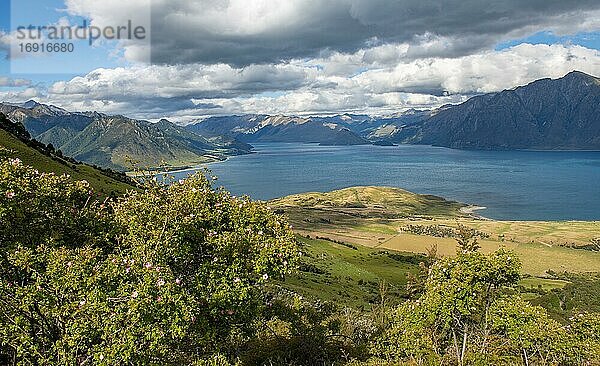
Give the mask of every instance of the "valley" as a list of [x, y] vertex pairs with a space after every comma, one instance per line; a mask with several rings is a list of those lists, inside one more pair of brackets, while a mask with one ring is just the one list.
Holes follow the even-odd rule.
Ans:
[[286, 0], [166, 1], [9, 0], [0, 3], [0, 366], [138, 366], [600, 366], [600, 1], [532, 1]]
[[[377, 297], [382, 281], [390, 284], [390, 291], [401, 297], [406, 295], [406, 275], [416, 271], [420, 262], [433, 250], [438, 257], [455, 256], [457, 247], [455, 234], [461, 227], [473, 230], [483, 253], [490, 253], [502, 247], [513, 251], [518, 255], [523, 267], [522, 291], [532, 300], [554, 289], [560, 289], [571, 282], [564, 278], [571, 276], [588, 276], [600, 270], [600, 221], [495, 221], [467, 214], [460, 210], [464, 205], [437, 197], [413, 194], [402, 189], [379, 187], [353, 187], [332, 192], [299, 194], [269, 201], [269, 205], [289, 218], [299, 239], [313, 253], [310, 262], [322, 267], [321, 271], [309, 270], [301, 273], [303, 280], [292, 280], [292, 287], [308, 294], [330, 297], [362, 306]], [[354, 289], [347, 293], [342, 288]]]
[[477, 95], [460, 104], [443, 106], [433, 109], [409, 109], [388, 115], [372, 116], [361, 114], [314, 115], [304, 116], [253, 114], [212, 116], [183, 124], [174, 123], [164, 118], [153, 122], [117, 115], [110, 115], [93, 111], [73, 112], [31, 100], [20, 104], [0, 102], [0, 111], [12, 121], [22, 124], [35, 139], [45, 144], [50, 144], [67, 156], [92, 164], [121, 171], [152, 169], [174, 169], [199, 165], [253, 152], [252, 144], [271, 143], [314, 143], [323, 146], [355, 146], [362, 145], [393, 146], [397, 144], [429, 145], [459, 149], [488, 150], [600, 150], [599, 129], [600, 79], [578, 71], [573, 71], [558, 79], [540, 79], [529, 84], [500, 92]]

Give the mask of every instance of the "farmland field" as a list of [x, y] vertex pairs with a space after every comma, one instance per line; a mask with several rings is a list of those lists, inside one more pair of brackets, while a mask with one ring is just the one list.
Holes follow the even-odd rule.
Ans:
[[[478, 241], [482, 251], [488, 253], [502, 247], [512, 250], [520, 257], [524, 278], [521, 283], [524, 292], [531, 291], [527, 298], [536, 298], [541, 293], [564, 287], [571, 282], [559, 274], [586, 274], [600, 271], [600, 252], [592, 249], [600, 235], [600, 222], [567, 221], [557, 222], [531, 221], [495, 221], [472, 215], [459, 203], [432, 196], [417, 195], [400, 189], [377, 187], [354, 187], [327, 193], [311, 193], [290, 196], [268, 202], [273, 208], [287, 215], [310, 257], [306, 260], [318, 267], [288, 281], [288, 286], [295, 290], [324, 299], [360, 306], [377, 301], [380, 283], [387, 282], [392, 292], [404, 297], [407, 272], [416, 271], [418, 262], [434, 246], [438, 256], [453, 256], [456, 252], [456, 241], [450, 234], [462, 225], [480, 234]], [[403, 253], [405, 260], [398, 262], [385, 253]]]

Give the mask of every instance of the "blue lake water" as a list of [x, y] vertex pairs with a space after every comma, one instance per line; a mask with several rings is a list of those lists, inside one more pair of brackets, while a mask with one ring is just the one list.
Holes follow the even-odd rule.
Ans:
[[[266, 143], [254, 144], [256, 153], [232, 158], [224, 162], [211, 164], [209, 168], [219, 177], [218, 184], [237, 195], [247, 194], [256, 199], [267, 199], [309, 191], [327, 191], [356, 185], [374, 185], [398, 187], [422, 194], [432, 194], [466, 203], [488, 207], [478, 213], [490, 218], [509, 220], [600, 220], [600, 152], [516, 151], [475, 151], [457, 150], [427, 146], [404, 145], [392, 147], [370, 146], [320, 146], [312, 144]], [[178, 179], [187, 173], [176, 173]]]

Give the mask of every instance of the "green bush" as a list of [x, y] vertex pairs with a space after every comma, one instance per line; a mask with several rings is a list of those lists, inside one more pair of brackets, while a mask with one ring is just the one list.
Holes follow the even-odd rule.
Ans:
[[104, 245], [106, 240], [104, 235], [109, 227], [110, 213], [106, 206], [95, 201], [97, 197], [86, 181], [74, 182], [66, 175], [60, 176], [53, 174], [41, 173], [34, 169], [23, 165], [18, 158], [0, 158], [0, 242], [4, 251], [21, 246], [31, 248], [43, 243], [53, 246], [81, 247], [87, 244], [94, 245]]
[[[520, 277], [520, 264], [515, 254], [503, 248], [489, 254], [480, 253], [473, 231], [459, 230], [457, 256], [437, 259], [433, 249], [412, 284], [414, 299], [392, 309], [386, 306], [384, 285], [380, 303], [367, 312], [345, 309], [283, 290], [281, 284], [286, 275], [296, 268], [298, 250], [292, 231], [284, 219], [261, 203], [233, 197], [223, 190], [215, 189], [202, 173], [167, 186], [152, 182], [115, 200], [101, 201], [86, 182], [73, 182], [69, 177], [37, 172], [16, 159], [0, 158], [0, 364], [37, 365], [234, 365], [368, 365], [409, 364], [480, 365], [497, 364], [576, 365], [600, 363], [600, 314], [581, 312], [581, 304], [590, 304], [595, 287], [574, 283], [563, 290], [572, 299], [564, 324], [552, 319], [544, 309], [522, 300], [516, 291]], [[307, 257], [305, 267], [314, 266]]]
[[0, 341], [5, 360], [23, 364], [61, 365], [66, 364], [182, 364], [207, 360], [220, 351], [227, 352], [228, 340], [235, 334], [250, 334], [255, 320], [264, 307], [262, 292], [264, 284], [282, 277], [294, 268], [297, 250], [293, 234], [285, 221], [261, 204], [232, 197], [226, 192], [214, 189], [204, 175], [200, 174], [166, 187], [155, 183], [148, 183], [143, 192], [133, 191], [115, 201], [95, 202], [94, 193], [85, 182], [72, 182], [68, 177], [40, 173], [14, 159], [4, 159], [0, 165]]
[[375, 316], [378, 312], [363, 313], [347, 308], [341, 309], [334, 304], [326, 302], [309, 300], [295, 294], [284, 291], [280, 291], [268, 301], [271, 305], [258, 321], [260, 322], [256, 336], [246, 343], [240, 359], [244, 365], [288, 365], [303, 366], [344, 364], [351, 360], [368, 358], [368, 344], [375, 335], [381, 333], [382, 325]]
[[481, 254], [471, 236], [460, 239], [456, 257], [441, 259], [431, 266], [422, 294], [417, 300], [404, 303], [391, 313], [391, 325], [382, 336], [374, 341], [372, 351], [374, 356], [393, 362], [412, 362], [416, 364], [442, 364], [475, 365], [506, 364], [577, 365], [598, 362], [599, 337], [594, 332], [599, 331], [597, 314], [577, 317], [568, 328], [550, 318], [543, 308], [529, 304], [514, 294], [520, 278], [520, 264], [514, 252], [501, 249], [489, 254]]

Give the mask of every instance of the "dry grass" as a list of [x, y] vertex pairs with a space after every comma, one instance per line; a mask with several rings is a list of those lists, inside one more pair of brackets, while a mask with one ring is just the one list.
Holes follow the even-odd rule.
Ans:
[[585, 245], [595, 238], [600, 238], [600, 222], [579, 222], [575, 221], [555, 222], [531, 222], [483, 220], [460, 213], [461, 204], [444, 200], [437, 197], [416, 195], [400, 189], [371, 187], [356, 187], [327, 193], [311, 193], [291, 196], [270, 202], [273, 206], [283, 209], [301, 235], [319, 236], [370, 247], [425, 254], [428, 247], [436, 245], [440, 255], [449, 256], [455, 253], [455, 239], [412, 234], [401, 231], [408, 225], [442, 225], [452, 227], [462, 224], [489, 234], [489, 238], [480, 241], [483, 252], [489, 252], [503, 246], [513, 250], [518, 254], [523, 264], [523, 272], [540, 277], [550, 270], [557, 272], [600, 272], [600, 253], [566, 247]]

